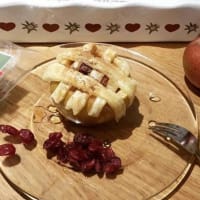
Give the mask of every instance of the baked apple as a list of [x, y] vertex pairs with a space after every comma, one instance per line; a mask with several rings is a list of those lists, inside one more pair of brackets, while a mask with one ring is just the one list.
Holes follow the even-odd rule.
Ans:
[[98, 50], [98, 45], [89, 43], [79, 48], [71, 48], [62, 53], [57, 56], [56, 61], [48, 66], [43, 75], [43, 79], [50, 82], [50, 86], [51, 98], [59, 111], [64, 117], [77, 123], [88, 124], [99, 124], [114, 119], [118, 122], [126, 113], [127, 108], [132, 105], [134, 99], [136, 88], [136, 81], [130, 77], [130, 73], [128, 62], [118, 56], [114, 50], [110, 48], [105, 49], [103, 52]]

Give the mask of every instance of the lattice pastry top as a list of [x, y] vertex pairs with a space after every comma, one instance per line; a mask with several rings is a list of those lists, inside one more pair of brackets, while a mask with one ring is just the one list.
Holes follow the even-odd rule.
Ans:
[[110, 48], [105, 49], [100, 51], [97, 45], [90, 43], [80, 48], [71, 48], [62, 53], [57, 56], [56, 61], [48, 66], [43, 75], [43, 79], [50, 82], [51, 88], [51, 97], [60, 112], [67, 118], [78, 122], [91, 124], [104, 122], [113, 119], [117, 121], [123, 116], [125, 115], [127, 109], [132, 103], [135, 95], [136, 85], [136, 81], [131, 78], [129, 72], [129, 66], [128, 62], [118, 56], [116, 52]]

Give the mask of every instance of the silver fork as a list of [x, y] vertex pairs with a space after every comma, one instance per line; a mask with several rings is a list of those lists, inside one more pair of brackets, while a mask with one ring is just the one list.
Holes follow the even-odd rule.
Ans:
[[169, 141], [171, 141], [176, 145], [183, 148], [184, 149], [191, 154], [196, 156], [200, 163], [200, 151], [198, 145], [198, 140], [190, 131], [185, 128], [175, 124], [169, 123], [160, 122], [154, 121], [149, 121], [149, 129], [150, 129], [155, 133]]

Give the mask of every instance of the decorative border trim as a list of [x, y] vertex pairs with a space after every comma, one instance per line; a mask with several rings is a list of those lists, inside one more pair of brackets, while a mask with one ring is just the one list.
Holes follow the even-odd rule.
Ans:
[[[118, 32], [124, 31], [132, 33], [138, 31], [143, 28], [149, 35], [153, 34], [154, 32], [158, 32], [162, 30], [163, 30], [169, 33], [173, 33], [181, 29], [187, 34], [189, 34], [193, 32], [197, 32], [199, 29], [200, 25], [196, 23], [190, 22], [186, 24], [182, 25], [177, 23], [175, 24], [168, 23], [161, 26], [160, 24], [150, 22], [147, 24], [142, 24], [135, 22], [134, 23], [128, 22], [124, 25], [121, 25], [117, 23], [112, 23], [111, 21], [108, 25], [104, 25], [97, 23], [92, 23], [88, 22], [83, 25], [80, 24], [76, 22], [69, 22], [65, 24], [53, 23], [48, 23], [46, 22], [40, 25], [39, 25], [34, 22], [32, 22], [25, 20], [25, 21], [21, 23], [21, 27], [20, 28], [25, 30], [27, 34], [31, 34], [33, 32], [37, 31], [40, 27], [44, 30], [50, 33], [56, 32], [60, 30], [62, 26], [64, 28], [63, 29], [67, 31], [70, 35], [76, 32], [80, 32], [84, 30], [85, 30], [92, 33], [96, 33], [101, 30], [103, 30], [107, 31], [110, 35], [115, 33]], [[0, 22], [0, 31], [14, 31], [17, 27], [16, 23], [14, 22]]]

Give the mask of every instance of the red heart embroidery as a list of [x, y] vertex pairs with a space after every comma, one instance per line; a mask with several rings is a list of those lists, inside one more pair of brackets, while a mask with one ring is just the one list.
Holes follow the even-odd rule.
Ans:
[[167, 24], [165, 27], [165, 29], [169, 32], [173, 32], [180, 28], [180, 25], [178, 24]]
[[99, 24], [95, 24], [87, 23], [85, 26], [86, 29], [91, 32], [95, 32], [101, 29], [101, 25]]
[[135, 24], [129, 23], [125, 25], [125, 29], [130, 32], [132, 32], [136, 31], [140, 28], [140, 24], [136, 23]]
[[57, 24], [51, 24], [45, 23], [44, 25], [43, 23], [43, 27], [46, 31], [50, 32], [53, 32], [59, 29], [59, 25]]
[[0, 22], [0, 28], [6, 31], [10, 31], [16, 27], [15, 23], [11, 22], [6, 23], [2, 22]]

